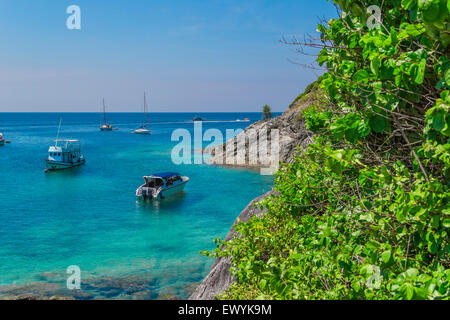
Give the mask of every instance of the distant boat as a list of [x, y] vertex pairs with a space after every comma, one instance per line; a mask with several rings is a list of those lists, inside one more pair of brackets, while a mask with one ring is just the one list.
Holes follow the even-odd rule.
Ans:
[[4, 137], [2, 133], [0, 133], [0, 146], [3, 146], [5, 144], [5, 140]]
[[147, 135], [151, 135], [150, 121], [150, 117], [147, 103], [146, 99], [146, 95], [144, 92], [144, 114], [146, 114], [147, 120], [147, 124], [143, 124], [140, 128], [133, 131], [134, 134]]
[[162, 199], [174, 195], [183, 191], [185, 186], [190, 179], [175, 172], [166, 172], [162, 173], [159, 173], [148, 176], [144, 176], [145, 183], [139, 187], [136, 191], [136, 196], [141, 199], [147, 200], [158, 199], [156, 198]]
[[55, 141], [55, 145], [50, 147], [48, 151], [48, 155], [45, 160], [46, 164], [46, 170], [60, 170], [67, 169], [85, 164], [85, 159], [80, 150], [80, 145], [79, 140], [73, 140], [59, 139], [59, 134], [61, 125], [60, 121], [57, 137]]
[[246, 118], [242, 121], [246, 122], [250, 122], [251, 120], [248, 118]]
[[100, 130], [103, 131], [112, 131], [114, 129], [112, 125], [107, 122], [106, 117], [106, 108], [105, 101], [103, 98], [103, 125], [100, 126]]
[[205, 120], [200, 117], [197, 116], [193, 118], [192, 121], [197, 122], [201, 122]]

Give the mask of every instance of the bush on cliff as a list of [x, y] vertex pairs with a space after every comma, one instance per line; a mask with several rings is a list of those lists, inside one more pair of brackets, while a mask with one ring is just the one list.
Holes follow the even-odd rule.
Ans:
[[[280, 193], [262, 202], [268, 214], [235, 227], [242, 236], [225, 243], [220, 242], [213, 256], [233, 256], [233, 274], [237, 281], [221, 298], [245, 299], [448, 299], [450, 295], [449, 242], [450, 214], [449, 198], [450, 74], [448, 57], [450, 1], [441, 0], [358, 0], [335, 0], [344, 12], [342, 16], [319, 26], [322, 48], [317, 61], [328, 69], [320, 84], [328, 97], [327, 109], [313, 107], [303, 112], [308, 126], [316, 134], [315, 142], [291, 164], [283, 166], [277, 175], [274, 188]], [[384, 20], [378, 28], [369, 29], [367, 23], [371, 17], [365, 12], [369, 5], [379, 5]]]

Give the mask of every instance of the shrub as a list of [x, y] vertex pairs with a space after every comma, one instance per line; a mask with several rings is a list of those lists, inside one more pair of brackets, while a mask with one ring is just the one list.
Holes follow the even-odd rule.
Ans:
[[[450, 294], [449, 245], [450, 210], [449, 199], [450, 74], [448, 56], [449, 32], [448, 22], [449, 10], [448, 0], [423, 0], [363, 1], [335, 0], [344, 12], [342, 16], [319, 26], [322, 48], [317, 61], [328, 70], [320, 84], [328, 98], [327, 108], [309, 108], [304, 114], [308, 128], [316, 133], [315, 142], [291, 164], [283, 166], [277, 175], [274, 188], [280, 193], [264, 201], [261, 205], [267, 208], [267, 214], [235, 227], [242, 236], [225, 243], [219, 242], [213, 256], [233, 256], [233, 274], [237, 281], [223, 298], [310, 299], [448, 299]], [[369, 18], [365, 8], [371, 5], [379, 5], [383, 14], [383, 22], [378, 28], [370, 29], [365, 25]]]

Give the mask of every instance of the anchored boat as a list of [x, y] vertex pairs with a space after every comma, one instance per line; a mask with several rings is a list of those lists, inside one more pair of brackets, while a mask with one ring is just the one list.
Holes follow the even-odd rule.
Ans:
[[198, 116], [196, 116], [191, 120], [194, 122], [203, 122], [204, 120], [204, 119]]
[[106, 108], [105, 101], [103, 98], [103, 125], [100, 126], [100, 130], [103, 131], [111, 131], [113, 130], [113, 126], [107, 122], [106, 117]]
[[134, 134], [147, 135], [151, 135], [150, 123], [150, 119], [147, 102], [146, 99], [146, 95], [144, 92], [144, 114], [146, 114], [147, 118], [147, 124], [143, 124], [140, 128], [133, 131]]
[[81, 155], [80, 149], [80, 145], [79, 140], [72, 140], [60, 139], [56, 141], [55, 146], [51, 146], [48, 151], [49, 155], [46, 159], [46, 166], [47, 170], [60, 170], [67, 169], [85, 164], [85, 159], [83, 155]]
[[2, 133], [0, 133], [0, 146], [3, 146], [5, 144], [5, 140]]
[[61, 170], [79, 166], [85, 164], [85, 159], [81, 152], [80, 144], [79, 140], [69, 139], [59, 139], [59, 135], [61, 126], [61, 119], [60, 121], [57, 136], [55, 141], [55, 145], [50, 147], [48, 151], [48, 155], [45, 160], [46, 164], [46, 170]]
[[147, 199], [163, 199], [169, 196], [174, 195], [184, 190], [185, 186], [190, 179], [175, 172], [167, 172], [163, 173], [154, 174], [149, 176], [144, 176], [145, 183], [139, 187], [136, 191], [136, 197], [146, 200]]

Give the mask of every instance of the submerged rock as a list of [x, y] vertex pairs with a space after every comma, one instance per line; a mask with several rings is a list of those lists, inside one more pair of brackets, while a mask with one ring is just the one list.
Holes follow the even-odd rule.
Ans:
[[[234, 283], [234, 279], [230, 271], [232, 264], [232, 257], [221, 257], [216, 259], [216, 260], [212, 267], [210, 272], [189, 298], [189, 300], [213, 300], [218, 295], [223, 293]], [[254, 206], [256, 204], [275, 193], [274, 191], [271, 191], [253, 200], [241, 213], [233, 226], [240, 220], [242, 222], [247, 222], [254, 216], [260, 217], [265, 211]], [[237, 236], [239, 236], [233, 227], [232, 227], [225, 239], [225, 241], [231, 240]]]

